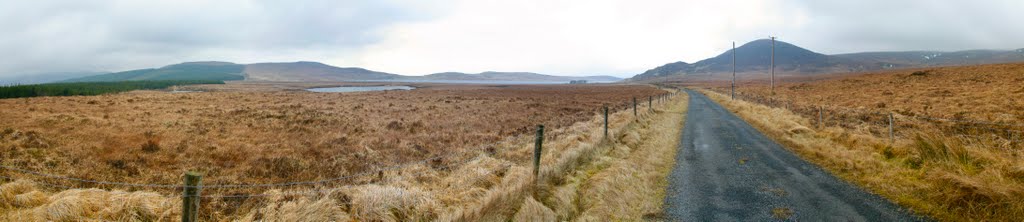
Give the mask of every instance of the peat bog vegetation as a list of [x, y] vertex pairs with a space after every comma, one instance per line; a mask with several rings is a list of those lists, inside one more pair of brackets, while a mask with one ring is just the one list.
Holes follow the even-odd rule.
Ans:
[[[175, 220], [181, 216], [181, 174], [192, 170], [204, 174], [201, 220], [484, 220], [539, 215], [531, 209], [566, 220], [580, 216], [579, 198], [553, 189], [585, 181], [572, 172], [613, 150], [616, 159], [631, 159], [622, 149], [644, 150], [638, 131], [672, 114], [664, 107], [671, 91], [645, 85], [578, 85], [532, 86], [431, 85], [408, 91], [360, 92], [339, 94], [298, 91], [222, 91], [182, 94], [140, 91], [94, 96], [47, 97], [0, 100], [0, 141], [2, 174], [0, 189], [0, 220]], [[530, 174], [534, 131], [537, 124], [546, 125], [544, 157], [539, 179]], [[601, 108], [610, 107], [610, 138], [603, 137]], [[604, 159], [605, 167], [590, 167], [592, 172], [617, 165], [614, 159]], [[634, 98], [640, 98], [638, 118], [632, 110]], [[598, 201], [588, 201], [589, 206], [601, 206]], [[649, 207], [632, 214], [645, 214]], [[636, 180], [657, 182], [647, 177]]]
[[796, 153], [839, 176], [922, 214], [944, 221], [1014, 221], [1024, 217], [1024, 131], [1021, 127], [1024, 90], [1024, 64], [1014, 63], [874, 72], [817, 81], [786, 83], [776, 86], [774, 98], [769, 99], [769, 87], [763, 84], [743, 85], [738, 91], [737, 101], [729, 99], [729, 87], [716, 86], [705, 93]]

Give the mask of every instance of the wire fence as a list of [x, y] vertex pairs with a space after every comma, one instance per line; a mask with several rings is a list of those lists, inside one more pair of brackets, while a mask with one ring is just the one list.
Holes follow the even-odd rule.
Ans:
[[[509, 137], [499, 141], [480, 145], [461, 152], [453, 152], [413, 161], [384, 166], [379, 166], [372, 170], [341, 176], [315, 180], [272, 183], [250, 184], [218, 184], [190, 186], [182, 184], [154, 184], [134, 183], [87, 179], [53, 174], [4, 165], [0, 165], [0, 172], [7, 171], [11, 175], [21, 174], [26, 176], [22, 177], [7, 176], [0, 173], [0, 178], [12, 181], [31, 178], [32, 183], [58, 190], [98, 188], [102, 189], [125, 188], [136, 191], [144, 191], [160, 193], [167, 197], [177, 198], [190, 197], [213, 199], [219, 198], [224, 199], [262, 197], [274, 195], [290, 196], [313, 195], [334, 192], [344, 187], [334, 186], [344, 182], [349, 182], [343, 185], [353, 185], [373, 183], [381, 181], [385, 172], [397, 171], [419, 165], [429, 165], [430, 170], [424, 170], [403, 176], [418, 176], [429, 173], [443, 172], [476, 160], [484, 152], [489, 152], [489, 148], [505, 146], [519, 146], [515, 142], [529, 136], [529, 133], [521, 135]], [[632, 109], [637, 118], [641, 117], [637, 110], [643, 108], [653, 110], [654, 95], [644, 103], [635, 99], [619, 104], [606, 106], [611, 113], [625, 112]], [[186, 189], [201, 188], [204, 192], [200, 195], [184, 195]], [[659, 102], [666, 101], [677, 93], [670, 93], [657, 96]], [[259, 192], [228, 192], [232, 190], [246, 190], [259, 189]], [[361, 180], [362, 183], [350, 182], [359, 178], [371, 178]], [[209, 192], [212, 190], [227, 190], [229, 191]], [[267, 193], [272, 190], [278, 191]]]
[[[931, 129], [967, 140], [982, 141], [1001, 141], [1008, 142], [1013, 146], [1020, 146], [1024, 141], [1024, 124], [1000, 122], [992, 122], [964, 119], [953, 119], [927, 116], [914, 113], [902, 113], [885, 110], [859, 109], [832, 105], [803, 104], [790, 100], [772, 98], [766, 95], [736, 92], [735, 98], [745, 101], [788, 110], [811, 121], [816, 128], [833, 127], [841, 127], [847, 129], [856, 130], [880, 137], [891, 137], [893, 140], [911, 138], [918, 135], [922, 129]], [[726, 90], [708, 88], [707, 89], [730, 97], [730, 92]]]

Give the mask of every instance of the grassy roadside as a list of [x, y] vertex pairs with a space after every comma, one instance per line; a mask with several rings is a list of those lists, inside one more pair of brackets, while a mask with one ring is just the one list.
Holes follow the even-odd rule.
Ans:
[[[667, 183], [666, 178], [673, 166], [688, 100], [684, 93], [679, 95], [667, 105], [661, 107], [630, 126], [611, 140], [605, 142], [589, 157], [589, 161], [572, 170], [560, 181], [544, 187], [545, 191], [536, 196], [541, 202], [529, 197], [515, 217], [516, 221], [565, 221], [569, 220], [584, 221], [634, 221], [641, 220], [647, 215], [656, 215], [661, 209]], [[531, 217], [537, 215], [548, 215], [541, 217]]]
[[782, 108], [774, 108], [738, 100], [730, 100], [727, 96], [714, 92], [702, 90], [704, 94], [733, 112], [767, 135], [802, 157], [826, 169], [835, 175], [889, 199], [920, 214], [944, 221], [1015, 221], [1024, 217], [1024, 170], [1020, 163], [1020, 151], [1001, 151], [979, 144], [967, 144], [942, 136], [941, 132], [918, 132], [915, 138], [899, 140], [894, 144], [889, 144], [888, 138], [880, 138], [861, 132], [838, 127], [827, 127], [823, 129], [813, 129], [811, 121]]
[[[668, 103], [656, 102], [652, 111], [643, 103], [639, 108], [639, 118], [635, 118], [631, 109], [609, 114], [609, 137], [604, 137], [600, 118], [570, 127], [565, 135], [545, 142], [538, 178], [533, 177], [530, 168], [527, 164], [514, 166], [505, 171], [504, 177], [491, 188], [477, 195], [477, 200], [464, 204], [454, 211], [440, 216], [438, 221], [565, 221], [572, 220], [580, 214], [581, 188], [590, 174], [600, 170], [589, 170], [603, 160], [614, 150], [627, 149], [635, 149], [642, 139], [643, 131], [652, 123], [661, 121], [666, 114], [665, 110], [668, 105], [680, 102], [683, 93], [670, 98]], [[517, 156], [527, 156], [532, 155], [530, 150], [522, 150], [513, 153]]]
[[[683, 93], [657, 117], [645, 123], [633, 136], [639, 135], [639, 141], [626, 140], [628, 144], [623, 144], [620, 149], [615, 149], [579, 176], [591, 175], [579, 192], [582, 197], [578, 205], [582, 212], [578, 218], [582, 221], [635, 221], [650, 216], [660, 214], [668, 184], [667, 177], [673, 167], [688, 104], [688, 97]], [[633, 142], [632, 149], [628, 142]]]

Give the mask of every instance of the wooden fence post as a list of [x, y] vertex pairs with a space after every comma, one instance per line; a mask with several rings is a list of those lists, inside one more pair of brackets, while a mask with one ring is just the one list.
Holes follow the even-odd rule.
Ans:
[[608, 133], [608, 111], [609, 111], [607, 106], [605, 106], [604, 109], [604, 135], [607, 140], [609, 134]]
[[198, 173], [194, 172], [189, 172], [185, 174], [185, 183], [183, 196], [182, 219], [183, 222], [194, 222], [198, 221], [198, 210], [200, 202], [199, 203], [200, 188], [202, 176]]
[[653, 97], [649, 96], [649, 111], [653, 111]]
[[823, 126], [823, 107], [819, 106], [819, 116], [818, 127], [820, 130]]
[[637, 108], [637, 101], [636, 97], [633, 97], [633, 106], [634, 116], [637, 117], [638, 117]]
[[891, 144], [894, 143], [894, 126], [893, 128], [894, 121], [893, 114], [890, 112], [888, 116], [889, 118], [889, 126], [890, 142]]
[[539, 173], [540, 161], [542, 149], [543, 137], [544, 129], [544, 125], [538, 125], [536, 133], [535, 146], [534, 153], [533, 172], [536, 179]]

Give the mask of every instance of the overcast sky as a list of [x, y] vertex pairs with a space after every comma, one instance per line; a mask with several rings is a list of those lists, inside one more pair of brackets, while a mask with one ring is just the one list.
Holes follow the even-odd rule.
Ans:
[[961, 1], [897, 0], [822, 1], [818, 0], [705, 0], [678, 0], [656, 1], [634, 0], [552, 0], [532, 1], [488, 0], [260, 1], [108, 0], [90, 1], [0, 0], [0, 77], [45, 72], [88, 71], [118, 71], [154, 67], [189, 61], [228, 61], [237, 63], [315, 61], [342, 67], [358, 67], [413, 76], [438, 72], [525, 71], [563, 75], [614, 75], [626, 77], [669, 62], [680, 61], [692, 62], [716, 55], [728, 49], [732, 40], [740, 44], [771, 35], [814, 51], [829, 54], [866, 51], [990, 49], [1024, 49], [1024, 0]]

